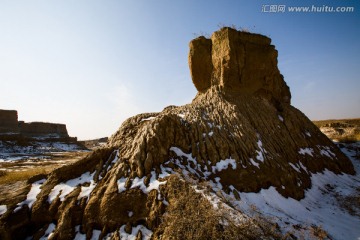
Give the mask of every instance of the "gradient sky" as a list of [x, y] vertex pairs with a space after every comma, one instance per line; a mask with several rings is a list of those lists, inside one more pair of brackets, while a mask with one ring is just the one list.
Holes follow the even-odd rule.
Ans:
[[[196, 90], [191, 81], [187, 60], [189, 40], [200, 34], [210, 34], [222, 25], [235, 25], [270, 37], [279, 52], [279, 68], [292, 92], [292, 104], [313, 120], [336, 118], [351, 118], [360, 117], [360, 1], [344, 0], [282, 0], [180, 0], [89, 0], [9, 1], [1, 0], [0, 8], [0, 109], [18, 109], [19, 120], [65, 123], [71, 136], [77, 136], [80, 140], [109, 136], [115, 132], [126, 118], [138, 113], [160, 111], [168, 105], [182, 105], [191, 101], [196, 94]], [[351, 6], [356, 9], [354, 13], [261, 13], [262, 5], [283, 4], [287, 6]]]

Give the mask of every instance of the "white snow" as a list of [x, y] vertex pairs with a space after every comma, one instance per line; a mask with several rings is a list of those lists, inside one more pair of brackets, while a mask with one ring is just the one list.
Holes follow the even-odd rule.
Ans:
[[117, 183], [118, 187], [119, 194], [120, 193], [126, 190], [125, 185], [127, 178], [123, 177], [119, 179], [118, 179]]
[[134, 213], [132, 211], [128, 211], [128, 217], [132, 217]]
[[185, 114], [179, 114], [177, 115], [181, 118], [184, 118], [185, 116]]
[[37, 196], [41, 191], [41, 187], [42, 185], [46, 180], [47, 179], [43, 179], [38, 181], [37, 181], [33, 183], [31, 188], [28, 194], [27, 195], [27, 199], [22, 202], [17, 204], [17, 208], [15, 208], [14, 212], [16, 212], [22, 208], [22, 206], [27, 205], [31, 209], [32, 206], [36, 200]]
[[258, 147], [260, 150], [261, 151], [257, 150], [256, 149], [257, 154], [256, 159], [262, 162], [264, 162], [264, 157], [263, 153], [266, 153], [266, 151], [262, 146], [262, 141], [259, 139], [257, 143]]
[[195, 161], [195, 160], [192, 156], [192, 154], [187, 154], [185, 153], [180, 149], [176, 147], [172, 147], [169, 149], [177, 154], [177, 156], [181, 157], [185, 157], [189, 160], [191, 161]]
[[[110, 156], [109, 158], [111, 157], [113, 153], [115, 153], [115, 155], [113, 159], [109, 165], [108, 164], [107, 171], [109, 171], [114, 164], [118, 161], [119, 157], [119, 150], [114, 150], [114, 151]], [[108, 159], [109, 162], [110, 159]]]
[[284, 120], [282, 116], [280, 115], [278, 115], [279, 120], [283, 122]]
[[149, 117], [147, 118], [140, 119], [142, 120], [140, 122], [152, 120], [156, 118], [157, 117]]
[[75, 232], [76, 234], [74, 240], [86, 240], [86, 234], [82, 234], [80, 231], [80, 225], [76, 226], [75, 227]]
[[129, 234], [125, 232], [125, 225], [122, 225], [119, 231], [120, 237], [120, 239], [125, 240], [135, 240], [136, 238], [137, 233], [140, 231], [142, 232], [142, 236], [143, 236], [142, 240], [149, 240], [151, 237], [153, 233], [152, 231], [148, 229], [144, 226], [143, 225], [139, 225], [135, 227], [132, 228], [132, 232]]
[[[354, 176], [345, 174], [337, 175], [330, 171], [326, 170], [322, 173], [312, 174], [311, 178], [312, 188], [305, 191], [305, 198], [299, 201], [291, 198], [286, 198], [279, 194], [273, 186], [268, 189], [263, 189], [258, 193], [250, 193], [240, 192], [241, 201], [236, 200], [224, 192], [220, 192], [227, 200], [231, 200], [232, 206], [250, 216], [254, 214], [258, 214], [272, 219], [278, 223], [283, 230], [292, 232], [298, 237], [304, 237], [304, 230], [296, 230], [291, 226], [300, 224], [305, 227], [309, 227], [313, 225], [320, 226], [328, 233], [331, 239], [360, 239], [360, 218], [349, 213], [346, 209], [340, 206], [344, 200], [340, 200], [347, 196], [358, 196], [357, 190], [360, 186], [360, 178], [359, 174]], [[360, 163], [355, 158], [352, 159], [355, 169], [360, 169]], [[301, 162], [297, 164], [290, 164], [299, 171], [301, 169], [295, 165], [300, 165], [300, 167], [307, 171]], [[354, 153], [342, 148], [342, 151], [350, 157]], [[360, 209], [358, 209], [356, 214], [360, 214]], [[297, 184], [301, 186], [301, 181]], [[217, 185], [215, 182], [211, 184]]]
[[[63, 201], [68, 194], [70, 193], [78, 186], [88, 182], [89, 182], [90, 184], [93, 179], [95, 172], [91, 174], [90, 172], [86, 172], [79, 177], [74, 179], [68, 180], [67, 182], [56, 185], [51, 191], [48, 197], [48, 202], [51, 203], [58, 195], [60, 199], [60, 201]], [[81, 194], [84, 196], [89, 196], [85, 194], [90, 194], [90, 193], [94, 187], [91, 183], [89, 187], [81, 188]]]
[[302, 169], [307, 173], [308, 173], [308, 172], [307, 168], [303, 165], [301, 161], [300, 160], [299, 164]]
[[89, 197], [90, 194], [96, 186], [96, 184], [92, 179], [90, 182], [90, 185], [86, 187], [85, 186], [81, 186], [81, 191], [78, 197], [78, 200], [84, 197], [90, 198]]
[[212, 131], [207, 134], [210, 136], [211, 136], [215, 133]]
[[331, 150], [329, 146], [318, 146], [319, 150], [320, 150], [320, 154], [329, 158], [333, 159], [333, 158], [337, 156], [331, 151]]
[[[338, 175], [326, 170], [325, 172], [312, 175], [311, 179], [312, 183], [312, 188], [306, 191], [305, 198], [299, 201], [289, 198], [285, 198], [278, 193], [274, 187], [261, 190], [260, 193], [241, 193], [240, 196], [242, 200], [239, 204], [240, 208], [244, 210], [249, 211], [252, 204], [264, 214], [278, 219], [277, 223], [285, 228], [288, 227], [284, 222], [289, 222], [292, 224], [299, 224], [308, 226], [313, 225], [321, 226], [335, 239], [357, 239], [360, 235], [360, 218], [351, 215], [340, 208], [334, 193], [349, 193], [354, 191], [355, 187], [351, 185], [353, 176], [343, 175]], [[330, 184], [335, 187], [334, 192], [324, 192], [326, 189], [326, 184]], [[360, 186], [359, 181], [356, 185]]]
[[259, 164], [256, 162], [251, 158], [249, 159], [252, 164], [253, 165], [259, 168], [260, 170]]
[[[160, 166], [162, 171], [159, 175], [157, 179], [156, 174], [155, 170], [151, 172], [151, 177], [147, 188], [145, 184], [144, 183], [145, 177], [140, 178], [136, 176], [132, 181], [132, 183], [129, 189], [138, 188], [140, 189], [146, 194], [155, 189], [155, 190], [159, 190], [160, 185], [166, 184], [166, 180], [159, 181], [160, 178], [164, 178], [170, 175], [171, 174], [166, 171], [168, 171], [172, 172], [172, 170], [168, 168], [164, 168], [162, 165]], [[126, 190], [125, 185], [127, 178], [123, 177], [119, 179], [118, 178], [117, 184], [119, 193], [120, 193]]]
[[5, 214], [7, 210], [7, 206], [5, 205], [0, 205], [0, 216], [4, 214], [4, 212]]
[[236, 169], [237, 165], [236, 166], [236, 162], [235, 160], [230, 158], [230, 159], [221, 160], [218, 162], [217, 162], [215, 166], [212, 166], [212, 172], [214, 173], [219, 172], [228, 168], [230, 164], [232, 167], [232, 169]]
[[288, 164], [296, 171], [300, 173], [301, 173], [300, 169], [293, 164], [291, 163]]
[[98, 230], [94, 229], [92, 233], [92, 235], [91, 240], [98, 240], [100, 236], [101, 232], [102, 231]]
[[315, 151], [311, 148], [300, 148], [298, 152], [298, 153], [303, 155], [307, 154], [311, 156], [313, 156], [313, 152]]
[[[145, 177], [141, 178], [136, 177], [132, 182], [130, 189], [134, 188], [138, 188], [142, 190], [146, 194], [155, 189], [155, 190], [159, 190], [159, 186], [167, 183], [164, 181], [160, 182], [156, 177], [156, 175], [155, 171], [152, 171], [151, 174], [152, 175], [148, 187], [144, 184], [144, 181]], [[165, 176], [165, 173], [163, 173], [163, 176]]]
[[310, 132], [306, 131], [305, 133], [308, 137], [312, 137], [311, 136]]
[[56, 226], [55, 224], [51, 223], [48, 227], [44, 234], [40, 239], [41, 240], [45, 240], [49, 239], [52, 235], [54, 230], [55, 230]]

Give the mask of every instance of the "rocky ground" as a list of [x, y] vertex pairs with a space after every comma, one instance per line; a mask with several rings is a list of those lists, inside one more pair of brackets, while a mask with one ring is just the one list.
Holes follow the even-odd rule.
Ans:
[[330, 120], [314, 121], [314, 124], [318, 126], [322, 132], [326, 135], [331, 139], [335, 141], [345, 142], [349, 142], [360, 141], [360, 119], [342, 119], [340, 120]]

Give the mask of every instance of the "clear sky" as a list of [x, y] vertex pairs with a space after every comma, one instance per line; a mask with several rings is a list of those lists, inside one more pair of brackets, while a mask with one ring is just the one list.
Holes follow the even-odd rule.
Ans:
[[[196, 35], [202, 33], [210, 34], [222, 25], [235, 25], [270, 37], [279, 52], [279, 68], [292, 92], [292, 104], [313, 120], [336, 118], [360, 118], [360, 4], [358, 0], [232, 0], [76, 0], [46, 1], [42, 0], [10, 1], [0, 0], [0, 109], [18, 109], [19, 120], [67, 123], [68, 133], [81, 139], [87, 139], [109, 136], [114, 133], [125, 119], [137, 113], [159, 111], [169, 105], [182, 105], [191, 101], [196, 93], [190, 77], [187, 60], [189, 41]], [[290, 13], [287, 8], [285, 13], [269, 13], [266, 5], [280, 5], [291, 6], [349, 6], [355, 9], [353, 13]]]

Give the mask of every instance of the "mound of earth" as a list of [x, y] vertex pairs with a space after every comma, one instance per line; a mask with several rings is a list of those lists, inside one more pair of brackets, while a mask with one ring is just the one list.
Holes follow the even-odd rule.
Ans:
[[[300, 111], [290, 105], [291, 94], [277, 67], [277, 53], [269, 38], [256, 34], [240, 32], [230, 28], [222, 28], [209, 39], [201, 37], [190, 42], [189, 66], [194, 84], [199, 92], [191, 103], [180, 107], [172, 106], [165, 108], [162, 112], [141, 114], [126, 120], [104, 147], [97, 150], [82, 160], [55, 170], [48, 177], [40, 176], [29, 181], [31, 186], [26, 198], [19, 202], [0, 206], [0, 239], [42, 238], [57, 239], [216, 239], [296, 238], [308, 230], [320, 235], [327, 232], [315, 225], [303, 226], [284, 214], [284, 220], [248, 217], [250, 213], [266, 212], [266, 204], [260, 209], [245, 209], [243, 205], [255, 199], [254, 194], [264, 194], [276, 204], [278, 199], [290, 202], [301, 211], [307, 211], [308, 205], [301, 205], [301, 201], [311, 189], [317, 186], [316, 175], [336, 176], [340, 174], [356, 174], [351, 161]], [[294, 227], [294, 232], [287, 233], [286, 224]]]

